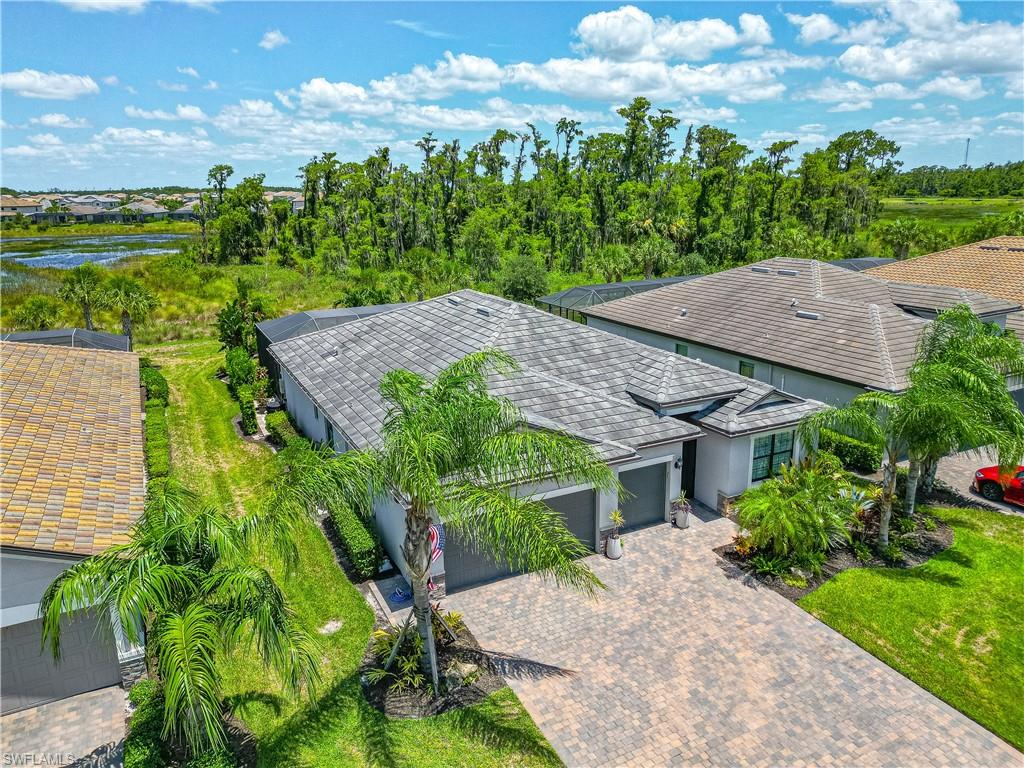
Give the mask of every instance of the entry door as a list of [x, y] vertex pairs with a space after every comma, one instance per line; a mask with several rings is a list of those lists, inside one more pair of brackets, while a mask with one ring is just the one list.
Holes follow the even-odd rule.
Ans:
[[619, 506], [625, 521], [624, 529], [628, 530], [665, 521], [666, 499], [666, 481], [667, 462], [660, 462], [641, 468], [620, 472], [619, 479], [626, 492], [620, 496]]

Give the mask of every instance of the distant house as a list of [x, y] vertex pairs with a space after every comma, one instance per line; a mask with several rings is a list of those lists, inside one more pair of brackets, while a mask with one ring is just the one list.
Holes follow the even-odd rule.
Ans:
[[0, 341], [40, 344], [78, 348], [124, 351], [129, 351], [128, 337], [122, 335], [99, 331], [94, 331], [78, 328], [67, 328], [50, 330], [17, 332], [7, 333], [0, 337]]
[[793, 394], [840, 405], [866, 390], [899, 391], [904, 390], [922, 329], [940, 310], [966, 303], [980, 318], [1005, 326], [1008, 316], [1020, 313], [1021, 303], [957, 288], [897, 283], [814, 260], [778, 258], [705, 276], [585, 309], [588, 325], [684, 355], [763, 381]]
[[586, 322], [581, 310], [585, 308], [668, 285], [693, 279], [699, 275], [692, 275], [589, 285], [577, 286], [538, 298], [534, 302], [539, 308], [557, 315], [580, 322]]
[[62, 661], [58, 664], [41, 645], [40, 601], [47, 586], [72, 563], [128, 540], [131, 526], [144, 511], [145, 479], [138, 357], [132, 353], [0, 341], [0, 441], [0, 690], [0, 711], [5, 714], [97, 689], [133, 681], [144, 671], [143, 648], [131, 646], [115, 617], [104, 609], [83, 609], [64, 616], [62, 623]]
[[152, 203], [138, 202], [132, 202], [115, 209], [117, 213], [121, 214], [125, 221], [141, 221], [162, 220], [168, 218], [169, 212], [161, 206]]
[[4, 195], [0, 197], [0, 211], [7, 212], [14, 214], [20, 213], [26, 215], [43, 211], [46, 206], [43, 201], [35, 198], [12, 197]]
[[197, 217], [196, 210], [198, 203], [186, 203], [173, 211], [168, 211], [168, 218], [177, 221], [195, 221]]

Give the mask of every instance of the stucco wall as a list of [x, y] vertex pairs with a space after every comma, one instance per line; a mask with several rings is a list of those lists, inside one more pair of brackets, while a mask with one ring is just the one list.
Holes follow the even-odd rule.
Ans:
[[35, 619], [38, 615], [37, 608], [44, 592], [51, 582], [64, 570], [75, 561], [73, 560], [0, 551], [0, 607], [1, 611], [0, 626], [5, 626]]
[[750, 472], [751, 438], [747, 436], [728, 438], [722, 435], [709, 432], [697, 442], [696, 454], [695, 497], [699, 501], [714, 510], [717, 506], [719, 492], [728, 495], [735, 495], [745, 489], [749, 482]]
[[323, 414], [315, 407], [312, 401], [295, 381], [289, 373], [282, 371], [281, 379], [284, 383], [286, 404], [288, 410], [302, 434], [314, 442], [322, 442], [326, 439]]

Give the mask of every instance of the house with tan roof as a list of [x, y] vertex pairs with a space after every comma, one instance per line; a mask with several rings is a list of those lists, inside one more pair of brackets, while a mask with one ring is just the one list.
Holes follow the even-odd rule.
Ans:
[[41, 646], [40, 602], [47, 586], [69, 565], [129, 540], [130, 528], [143, 512], [145, 492], [142, 409], [137, 355], [128, 352], [3, 341], [0, 345], [0, 691], [3, 715], [86, 692], [121, 684], [123, 677], [136, 676], [142, 667], [142, 649], [129, 644], [115, 617], [100, 609], [85, 609], [65, 615], [62, 633], [62, 660], [58, 664]]

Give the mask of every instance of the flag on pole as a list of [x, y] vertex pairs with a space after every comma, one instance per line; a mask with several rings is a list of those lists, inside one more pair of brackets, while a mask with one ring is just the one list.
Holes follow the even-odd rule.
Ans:
[[[445, 536], [443, 524], [439, 522], [431, 525], [428, 530], [428, 537], [431, 547], [431, 562], [435, 561], [439, 558], [443, 551], [445, 543]], [[432, 591], [435, 587], [432, 579], [428, 579], [427, 589]]]

